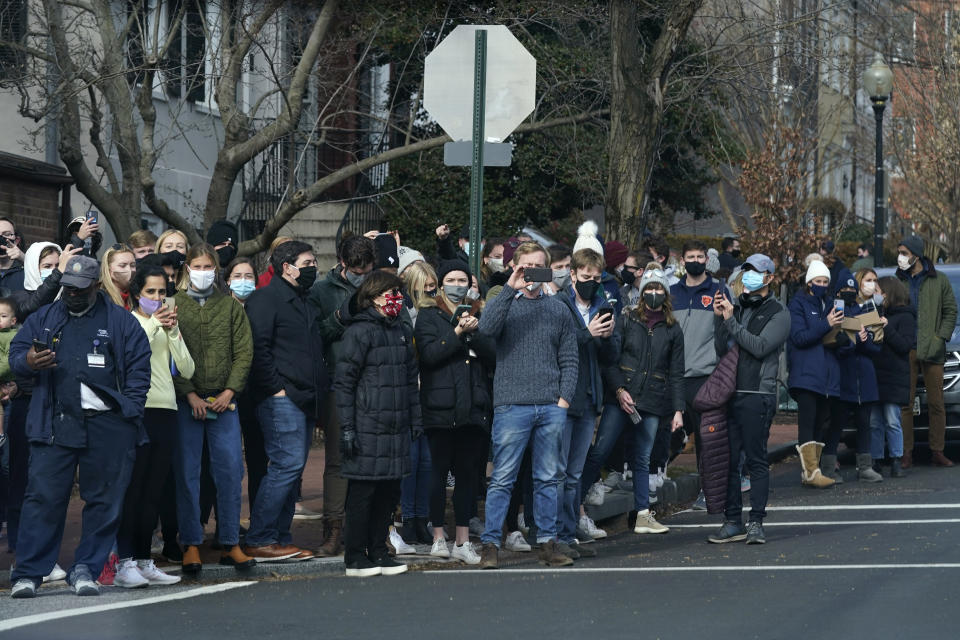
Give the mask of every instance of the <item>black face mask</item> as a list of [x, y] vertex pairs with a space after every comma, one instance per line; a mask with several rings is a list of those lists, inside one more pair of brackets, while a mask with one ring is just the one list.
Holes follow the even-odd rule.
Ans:
[[706, 264], [696, 261], [689, 261], [685, 263], [685, 269], [688, 274], [693, 276], [698, 277], [704, 273], [706, 269]]
[[432, 298], [436, 297], [437, 293], [438, 293], [438, 289], [436, 287], [428, 290], [424, 290], [424, 294], [428, 297]]
[[838, 297], [843, 300], [846, 305], [851, 305], [855, 303], [857, 294], [853, 291], [843, 291], [838, 294]]
[[654, 310], [659, 309], [664, 303], [667, 295], [664, 293], [644, 292], [643, 297], [644, 303], [647, 308]]
[[742, 307], [754, 307], [758, 306], [764, 302], [765, 297], [756, 293], [742, 293], [739, 299]]
[[216, 251], [221, 268], [225, 268], [237, 255], [237, 250], [233, 245], [228, 245], [215, 250]]
[[314, 266], [306, 266], [299, 269], [299, 274], [296, 280], [301, 289], [306, 290], [310, 289], [317, 277], [317, 268]]
[[177, 293], [177, 289], [175, 281], [168, 281], [166, 285], [166, 297], [173, 297]]
[[164, 252], [159, 254], [162, 260], [162, 264], [170, 264], [175, 270], [179, 271], [184, 263], [186, 257], [184, 253], [174, 250], [175, 251]]
[[588, 302], [592, 301], [597, 291], [600, 284], [592, 280], [583, 282], [579, 281], [575, 283], [575, 289], [580, 298]]
[[635, 272], [624, 267], [620, 275], [623, 282], [627, 285], [633, 285], [637, 276]]
[[738, 249], [734, 249], [736, 250], [731, 250], [730, 255], [735, 259], [740, 257], [741, 253], [742, 252]]
[[68, 311], [72, 313], [80, 313], [92, 306], [96, 298], [96, 288], [91, 289], [78, 292], [77, 295], [64, 295], [62, 299]]

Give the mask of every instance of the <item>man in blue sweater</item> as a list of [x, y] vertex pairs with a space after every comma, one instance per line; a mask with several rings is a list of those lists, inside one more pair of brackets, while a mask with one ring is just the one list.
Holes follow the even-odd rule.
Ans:
[[543, 295], [540, 282], [525, 282], [524, 273], [527, 268], [547, 268], [547, 250], [535, 242], [524, 242], [514, 252], [515, 270], [499, 295], [488, 304], [480, 320], [480, 331], [497, 341], [497, 365], [494, 383], [494, 417], [492, 433], [493, 471], [487, 493], [485, 530], [482, 536], [481, 569], [498, 568], [498, 553], [512, 489], [527, 444], [532, 441], [534, 492], [533, 516], [538, 529], [537, 542], [541, 545], [540, 560], [549, 566], [571, 565], [573, 560], [560, 552], [557, 543], [558, 490], [563, 474], [561, 460], [562, 439], [568, 410], [576, 392], [578, 373], [578, 347], [570, 312], [557, 297]]

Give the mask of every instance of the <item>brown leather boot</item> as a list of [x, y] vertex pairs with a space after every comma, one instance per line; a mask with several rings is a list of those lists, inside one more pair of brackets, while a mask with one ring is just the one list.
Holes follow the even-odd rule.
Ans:
[[256, 559], [244, 553], [239, 545], [233, 545], [229, 551], [222, 551], [219, 564], [227, 566], [233, 566], [238, 570], [250, 569], [256, 565]]
[[940, 467], [951, 467], [955, 465], [951, 460], [946, 457], [942, 451], [931, 451], [931, 462], [933, 466]]
[[316, 557], [329, 557], [338, 556], [343, 554], [342, 532], [342, 520], [330, 520], [326, 523], [324, 543], [317, 549]]
[[198, 546], [194, 545], [188, 545], [184, 551], [182, 563], [182, 571], [185, 573], [198, 573], [202, 568], [202, 564], [199, 552]]

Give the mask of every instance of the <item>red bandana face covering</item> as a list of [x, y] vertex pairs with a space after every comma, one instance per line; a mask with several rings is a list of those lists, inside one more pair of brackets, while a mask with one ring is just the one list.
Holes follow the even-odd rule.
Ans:
[[402, 294], [395, 295], [388, 293], [384, 296], [386, 301], [381, 307], [384, 314], [388, 317], [394, 318], [398, 317], [402, 309], [403, 303], [403, 298]]

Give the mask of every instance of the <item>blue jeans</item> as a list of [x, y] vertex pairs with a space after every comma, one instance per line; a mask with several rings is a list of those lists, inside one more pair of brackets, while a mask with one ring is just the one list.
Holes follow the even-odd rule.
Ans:
[[558, 490], [562, 477], [561, 455], [563, 430], [566, 422], [566, 410], [556, 405], [503, 405], [495, 408], [492, 435], [493, 462], [494, 468], [487, 491], [485, 531], [481, 537], [483, 543], [501, 544], [502, 528], [510, 503], [511, 493], [527, 444], [532, 440], [532, 457], [534, 494], [533, 507], [534, 521], [538, 529], [537, 541], [542, 543], [557, 537], [557, 518]]
[[220, 544], [228, 548], [239, 543], [239, 520], [241, 505], [242, 480], [244, 472], [242, 454], [241, 434], [237, 410], [226, 410], [213, 419], [197, 420], [193, 418], [191, 407], [185, 400], [178, 400], [177, 437], [173, 458], [174, 474], [176, 483], [177, 513], [180, 535], [180, 542], [184, 545], [200, 545], [203, 541], [203, 527], [200, 521], [200, 484], [201, 462], [204, 438], [208, 444], [211, 472], [216, 488], [216, 513]]
[[263, 435], [265, 453], [268, 460], [267, 471], [257, 491], [246, 541], [249, 546], [262, 546], [274, 544], [289, 545], [292, 540], [290, 529], [299, 492], [299, 479], [305, 466], [312, 440], [312, 434], [305, 415], [292, 400], [285, 397], [268, 397], [257, 406], [257, 415]]
[[624, 428], [636, 427], [633, 431], [633, 451], [629, 458], [633, 475], [635, 509], [641, 511], [649, 508], [649, 472], [650, 458], [659, 425], [660, 416], [650, 415], [641, 415], [641, 424], [633, 425], [626, 413], [616, 404], [605, 404], [599, 424], [595, 444], [589, 449], [581, 480], [581, 501], [585, 496], [587, 491], [600, 478], [600, 469], [614, 448]]
[[410, 452], [411, 464], [411, 473], [401, 481], [401, 495], [400, 500], [403, 520], [411, 518], [429, 518], [429, 511], [430, 491], [432, 479], [432, 467], [430, 447], [426, 436], [421, 436], [411, 442]]
[[873, 405], [870, 417], [871, 438], [870, 445], [870, 451], [872, 459], [882, 459], [884, 455], [884, 443], [885, 439], [891, 457], [896, 458], [903, 457], [903, 433], [901, 423], [901, 409], [899, 405], [895, 404], [878, 403]]
[[585, 415], [578, 417], [567, 417], [563, 433], [561, 456], [561, 467], [564, 473], [561, 488], [558, 492], [558, 538], [561, 542], [570, 543], [574, 541], [579, 518], [580, 496], [580, 481], [584, 465], [593, 436], [596, 416], [592, 411], [587, 411]]

